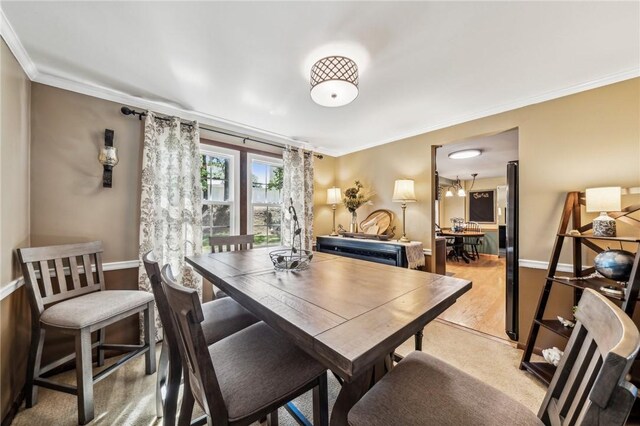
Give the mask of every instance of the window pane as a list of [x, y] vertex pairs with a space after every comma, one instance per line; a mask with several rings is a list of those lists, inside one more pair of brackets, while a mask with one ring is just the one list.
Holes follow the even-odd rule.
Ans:
[[268, 240], [267, 227], [265, 226], [255, 226], [255, 224], [253, 228], [254, 238], [254, 247], [257, 247], [264, 246], [268, 245]]
[[202, 157], [201, 177], [201, 181], [203, 188], [203, 196], [204, 200], [213, 201], [231, 201], [231, 162], [230, 158], [222, 156], [204, 155]]
[[281, 238], [280, 231], [280, 225], [270, 228], [270, 233], [268, 239], [268, 244], [273, 246], [276, 245], [280, 245]]

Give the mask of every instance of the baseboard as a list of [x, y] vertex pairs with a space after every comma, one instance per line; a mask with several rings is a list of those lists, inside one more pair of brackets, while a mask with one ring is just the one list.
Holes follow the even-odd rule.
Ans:
[[1, 422], [1, 426], [9, 426], [13, 421], [21, 406], [24, 401], [25, 397], [25, 388], [23, 387], [18, 394], [11, 405], [8, 412], [4, 417]]

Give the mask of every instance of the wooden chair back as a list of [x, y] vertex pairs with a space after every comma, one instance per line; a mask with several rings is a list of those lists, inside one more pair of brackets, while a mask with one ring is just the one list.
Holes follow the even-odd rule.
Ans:
[[102, 241], [93, 241], [95, 242], [18, 249], [18, 255], [22, 266], [25, 282], [29, 290], [31, 302], [35, 313], [40, 314], [44, 311], [46, 305], [104, 289], [104, 278], [102, 266]]
[[236, 235], [234, 236], [215, 236], [209, 237], [209, 242], [212, 249], [212, 253], [227, 251], [235, 251], [252, 249], [254, 242], [254, 235]]
[[465, 231], [481, 232], [481, 228], [478, 222], [466, 222], [465, 227]]
[[170, 351], [173, 350], [178, 351], [178, 343], [177, 332], [174, 321], [171, 317], [169, 305], [162, 283], [160, 266], [152, 251], [148, 251], [143, 257], [143, 262], [154, 296], [156, 305], [163, 327], [163, 338], [166, 339]]
[[640, 335], [633, 321], [618, 307], [602, 295], [587, 288], [582, 296], [575, 315], [577, 322], [560, 363], [552, 380], [538, 415], [545, 424], [570, 425], [590, 425], [595, 424], [624, 425], [636, 398], [637, 389], [625, 379], [640, 347]]
[[177, 331], [177, 338], [185, 373], [188, 377], [188, 384], [195, 398], [210, 418], [221, 419], [221, 424], [226, 424], [225, 420], [228, 419], [228, 414], [208, 350], [201, 324], [204, 319], [201, 304], [196, 291], [179, 285], [175, 282], [170, 265], [165, 265], [161, 272], [162, 285], [167, 298], [170, 313]]

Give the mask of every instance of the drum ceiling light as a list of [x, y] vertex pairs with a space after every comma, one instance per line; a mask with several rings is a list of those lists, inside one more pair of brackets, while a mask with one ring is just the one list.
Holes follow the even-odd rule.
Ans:
[[469, 149], [467, 150], [463, 150], [450, 153], [448, 156], [451, 159], [464, 159], [476, 157], [480, 155], [481, 155], [482, 151], [478, 149]]
[[338, 107], [346, 105], [352, 102], [358, 95], [358, 68], [356, 63], [352, 60], [346, 57], [340, 56], [330, 56], [319, 60], [312, 66], [310, 77], [311, 89], [310, 93], [313, 101], [322, 106], [329, 107]]

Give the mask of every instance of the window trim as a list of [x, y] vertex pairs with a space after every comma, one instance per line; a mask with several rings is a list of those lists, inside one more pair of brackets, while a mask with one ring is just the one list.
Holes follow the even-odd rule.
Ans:
[[247, 234], [249, 230], [253, 231], [253, 206], [280, 206], [282, 209], [282, 199], [279, 204], [271, 203], [252, 203], [253, 186], [252, 183], [252, 164], [254, 160], [256, 160], [266, 164], [278, 167], [284, 167], [283, 159], [252, 153], [247, 153], [247, 196], [246, 200], [247, 206]]
[[200, 142], [200, 153], [205, 155], [226, 157], [231, 159], [230, 164], [231, 169], [230, 174], [232, 181], [232, 190], [230, 196], [230, 200], [226, 201], [207, 201], [203, 199], [203, 204], [232, 205], [232, 211], [230, 227], [230, 235], [236, 235], [240, 234], [240, 199], [240, 151], [207, 144]]

